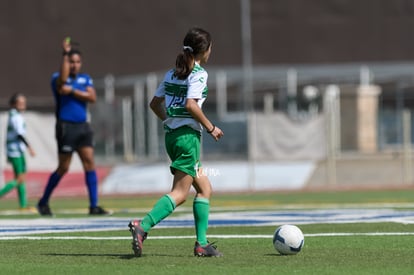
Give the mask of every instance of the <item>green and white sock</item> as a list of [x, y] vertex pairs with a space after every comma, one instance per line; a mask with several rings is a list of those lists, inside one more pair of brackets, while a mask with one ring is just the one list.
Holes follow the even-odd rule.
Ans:
[[200, 244], [202, 246], [207, 245], [208, 243], [207, 238], [207, 234], [209, 215], [210, 206], [209, 199], [205, 198], [200, 198], [196, 197], [194, 200], [193, 205], [193, 211], [195, 223], [196, 234], [197, 240]]
[[144, 231], [147, 232], [154, 226], [167, 217], [173, 212], [176, 207], [176, 204], [174, 200], [167, 194], [166, 194], [158, 200], [151, 211], [145, 216], [141, 222], [141, 226]]
[[0, 191], [0, 197], [3, 196], [9, 192], [14, 188], [18, 185], [17, 184], [16, 180], [12, 180], [12, 181], [7, 182], [4, 186]]
[[20, 207], [22, 208], [26, 208], [27, 206], [27, 200], [26, 185], [25, 183], [21, 183], [17, 185], [17, 189], [18, 193]]

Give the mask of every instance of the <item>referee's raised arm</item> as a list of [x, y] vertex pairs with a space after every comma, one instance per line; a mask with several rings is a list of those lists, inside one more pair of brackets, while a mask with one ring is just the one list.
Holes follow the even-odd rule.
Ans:
[[63, 55], [62, 61], [60, 69], [60, 73], [56, 83], [57, 87], [56, 87], [60, 94], [61, 92], [62, 87], [66, 81], [69, 75], [70, 71], [70, 63], [69, 54], [71, 50], [70, 37], [69, 39], [68, 37], [63, 40], [62, 45], [63, 51], [62, 55]]

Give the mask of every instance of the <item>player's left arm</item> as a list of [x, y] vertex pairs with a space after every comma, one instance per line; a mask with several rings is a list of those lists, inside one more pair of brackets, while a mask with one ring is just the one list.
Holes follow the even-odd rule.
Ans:
[[223, 136], [223, 131], [218, 127], [213, 124], [207, 117], [197, 103], [198, 99], [190, 98], [188, 98], [185, 106], [187, 110], [192, 116], [195, 120], [202, 124], [203, 126], [212, 137], [217, 141]]
[[96, 102], [96, 91], [94, 87], [92, 86], [87, 86], [86, 91], [83, 91], [70, 87], [72, 92], [68, 93], [79, 100], [84, 101], [89, 103], [93, 103]]
[[92, 78], [86, 75], [85, 77], [86, 79], [85, 88], [81, 89], [77, 89], [76, 87], [68, 85], [65, 85], [64, 89], [70, 89], [69, 95], [70, 95], [79, 100], [90, 103], [95, 103], [96, 101], [97, 96], [96, 95], [96, 91], [94, 87]]
[[19, 141], [24, 143], [28, 149], [31, 156], [35, 156], [35, 152], [29, 143], [26, 137], [25, 136], [25, 130], [24, 126], [25, 124], [23, 118], [20, 116], [15, 116], [14, 120], [13, 118], [12, 120], [12, 124], [11, 126], [13, 127], [17, 134], [17, 138]]
[[198, 103], [198, 100], [201, 100], [203, 96], [203, 91], [205, 91], [207, 87], [207, 80], [208, 76], [206, 72], [202, 72], [193, 76], [189, 80], [189, 84], [186, 102], [185, 105], [186, 110], [190, 113], [193, 118], [202, 125], [211, 136], [217, 141], [223, 136], [223, 131], [218, 127], [213, 124], [207, 117], [202, 110]]
[[20, 141], [24, 143], [28, 149], [29, 153], [33, 158], [36, 154], [34, 150], [31, 146], [27, 140], [24, 136], [19, 134], [17, 137]]

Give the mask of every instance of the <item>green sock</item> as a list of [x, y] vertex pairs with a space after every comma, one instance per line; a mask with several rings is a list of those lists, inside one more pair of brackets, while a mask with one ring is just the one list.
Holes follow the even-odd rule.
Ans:
[[157, 201], [153, 208], [143, 219], [141, 223], [141, 226], [144, 231], [147, 232], [154, 226], [172, 213], [176, 207], [176, 204], [174, 200], [167, 194], [166, 194]]
[[0, 197], [6, 194], [12, 190], [12, 189], [16, 187], [17, 183], [16, 180], [12, 180], [12, 181], [7, 182], [1, 190], [0, 188]]
[[209, 207], [210, 209], [209, 199], [205, 198], [199, 198], [197, 196], [194, 200], [193, 205], [193, 212], [195, 221], [195, 225], [197, 240], [200, 244], [202, 246], [203, 246], [208, 244], [207, 237], [208, 222], [209, 216]]
[[23, 208], [27, 207], [27, 202], [26, 187], [25, 183], [21, 183], [17, 185], [17, 189], [18, 193], [20, 207]]

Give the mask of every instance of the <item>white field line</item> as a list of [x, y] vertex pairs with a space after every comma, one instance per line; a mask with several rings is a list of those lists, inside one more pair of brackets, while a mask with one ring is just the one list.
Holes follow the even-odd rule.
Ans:
[[[132, 237], [99, 237], [77, 236], [15, 236], [1, 236], [0, 240], [128, 240]], [[414, 235], [414, 232], [367, 232], [365, 233], [322, 233], [304, 234], [305, 237], [326, 237], [349, 236], [407, 236]], [[208, 235], [208, 238], [215, 239], [226, 239], [230, 238], [235, 239], [264, 239], [273, 238], [273, 235]], [[148, 239], [160, 240], [167, 239], [192, 239], [196, 236], [186, 235], [188, 236], [160, 236], [148, 237]]]
[[[264, 205], [236, 206], [221, 206], [219, 207], [211, 206], [211, 211], [221, 212], [222, 211], [255, 211], [278, 210], [308, 210], [339, 209], [387, 209], [391, 208], [412, 209], [414, 208], [414, 203], [409, 202], [395, 203], [388, 203], [360, 203], [338, 204], [333, 203], [319, 204], [301, 204], [271, 205]], [[0, 216], [17, 215], [31, 215], [38, 216], [37, 210], [33, 209], [33, 211], [11, 210], [4, 210], [0, 211]], [[119, 209], [115, 208], [111, 210], [117, 213], [139, 213], [151, 211], [151, 208], [137, 208]], [[87, 209], [79, 208], [81, 209], [59, 210], [53, 212], [57, 214], [87, 214]], [[173, 211], [180, 214], [182, 212], [187, 213], [192, 213], [192, 207], [185, 206], [181, 206]]]

